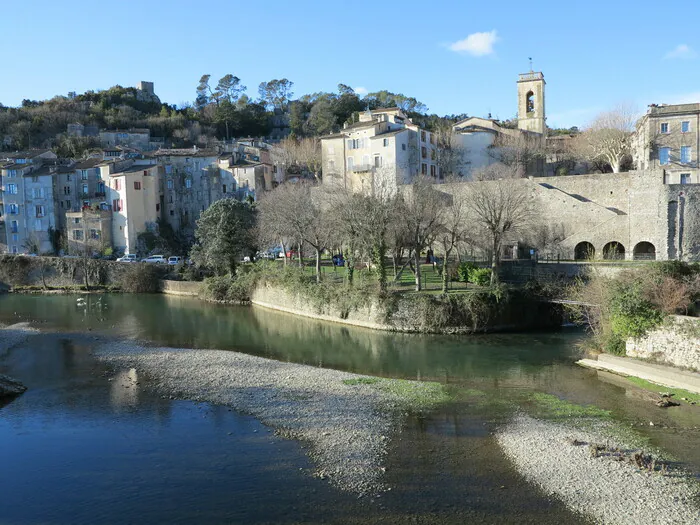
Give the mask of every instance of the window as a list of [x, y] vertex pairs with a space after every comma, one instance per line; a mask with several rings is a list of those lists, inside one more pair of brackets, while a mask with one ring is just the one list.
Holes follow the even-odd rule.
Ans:
[[192, 179], [188, 178], [185, 181], [185, 186], [188, 190], [189, 189], [192, 187]]
[[71, 200], [67, 200], [66, 199], [65, 204], [66, 209], [70, 209], [71, 207]]
[[374, 165], [377, 169], [378, 168], [382, 166], [382, 157], [378, 155], [374, 156]]
[[67, 182], [70, 182], [71, 180], [71, 176], [69, 173], [67, 176]]
[[170, 216], [174, 216], [174, 210], [170, 210]]
[[421, 165], [421, 172], [423, 175], [427, 175], [427, 164], [423, 163]]
[[121, 180], [119, 179], [115, 179], [114, 182], [114, 189], [118, 191], [122, 190], [121, 189]]
[[432, 177], [436, 177], [437, 171], [437, 169], [435, 165], [431, 165], [430, 168], [430, 174]]
[[224, 183], [222, 186], [222, 193], [227, 193], [227, 187]]
[[421, 157], [424, 159], [428, 158], [427, 157], [427, 148], [424, 146], [422, 146], [421, 149]]
[[689, 173], [682, 173], [680, 176], [680, 183], [683, 184], [690, 184], [691, 182], [691, 174]]
[[12, 242], [17, 242], [19, 241], [19, 237], [18, 234], [14, 233], [16, 234], [12, 234]]
[[10, 248], [12, 249], [12, 253], [17, 254], [15, 253], [19, 253], [18, 252], [17, 246], [14, 246], [14, 245]]
[[8, 170], [7, 173], [7, 177], [11, 178], [16, 176], [16, 170]]
[[668, 123], [661, 123], [660, 128], [660, 132], [665, 134], [669, 133], [669, 127]]
[[426, 133], [425, 131], [421, 131], [421, 141], [424, 142], [426, 141]]
[[81, 180], [88, 180], [88, 170], [81, 170]]
[[388, 138], [384, 138], [383, 141], [383, 145], [384, 147], [388, 147], [389, 145], [389, 140]]
[[172, 179], [168, 179], [166, 185], [168, 190], [169, 189], [173, 189], [174, 185], [173, 181]]
[[14, 203], [11, 203], [9, 204], [8, 213], [12, 215], [16, 215], [19, 213], [19, 209], [18, 205]]
[[73, 240], [78, 241], [82, 241], [83, 239], [83, 231], [81, 230], [73, 230]]
[[662, 165], [666, 165], [670, 164], [670, 154], [671, 148], [667, 147], [663, 147], [659, 149], [659, 163]]
[[156, 212], [160, 212], [160, 204], [158, 203], [156, 203]]
[[169, 196], [169, 203], [172, 204], [173, 202], [173, 198], [172, 194], [170, 195]]
[[70, 187], [68, 186], [64, 186], [64, 195], [70, 195]]
[[17, 186], [16, 184], [7, 184], [7, 186], [6, 190], [8, 194], [16, 194], [18, 193]]
[[534, 99], [534, 93], [530, 90], [526, 95], [526, 113], [533, 113], [535, 108], [533, 107], [535, 106]]
[[81, 220], [79, 217], [75, 217], [74, 219], [73, 217], [73, 223], [76, 224], [80, 224]]
[[87, 195], [89, 190], [88, 185], [89, 184], [83, 184], [82, 187], [82, 193], [85, 195]]
[[100, 230], [95, 229], [91, 229], [90, 232], [90, 239], [97, 240], [101, 239], [100, 238]]
[[121, 203], [122, 203], [121, 199], [114, 199], [113, 202], [113, 210], [116, 212], [118, 212], [122, 210]]
[[681, 151], [680, 162], [686, 164], [690, 163], [691, 161], [691, 147], [689, 146], [681, 146]]
[[353, 171], [354, 167], [354, 161], [353, 157], [347, 157], [347, 170], [349, 171]]
[[35, 208], [36, 213], [36, 217], [44, 217], [45, 215], [45, 207], [42, 205], [37, 205]]
[[11, 222], [10, 229], [11, 233], [18, 233], [18, 221], [14, 220], [12, 221]]
[[406, 151], [406, 145], [404, 142], [402, 145], [402, 150], [405, 151]]
[[141, 182], [139, 181], [134, 181], [134, 190], [141, 190]]
[[690, 130], [690, 121], [682, 121], [681, 124], [681, 132], [684, 133], [688, 133]]

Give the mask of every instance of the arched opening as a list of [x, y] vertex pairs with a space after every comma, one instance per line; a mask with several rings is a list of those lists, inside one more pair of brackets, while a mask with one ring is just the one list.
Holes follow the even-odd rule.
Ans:
[[607, 260], [624, 260], [625, 256], [625, 250], [624, 246], [620, 242], [613, 241], [606, 244], [603, 249], [603, 258]]
[[526, 96], [526, 113], [532, 113], [535, 111], [534, 94], [532, 91], [529, 91]]
[[656, 260], [656, 254], [655, 247], [652, 243], [644, 241], [639, 243], [634, 247], [633, 252], [633, 260]]
[[584, 241], [579, 243], [575, 246], [574, 255], [574, 260], [587, 260], [595, 258], [595, 249], [593, 245], [589, 242]]

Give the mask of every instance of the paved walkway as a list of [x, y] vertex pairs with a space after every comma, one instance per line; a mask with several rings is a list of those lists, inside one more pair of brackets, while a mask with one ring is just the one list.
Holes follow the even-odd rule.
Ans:
[[591, 359], [582, 359], [576, 363], [583, 366], [600, 370], [604, 370], [626, 376], [632, 376], [640, 378], [668, 387], [685, 389], [691, 392], [700, 394], [700, 373], [691, 372], [668, 366], [649, 363], [628, 357], [618, 357], [606, 354], [600, 354], [597, 360]]

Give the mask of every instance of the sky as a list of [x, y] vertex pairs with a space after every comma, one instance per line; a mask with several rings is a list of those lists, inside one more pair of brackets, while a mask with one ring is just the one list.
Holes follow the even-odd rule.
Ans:
[[622, 104], [635, 106], [641, 114], [650, 103], [700, 102], [700, 34], [696, 29], [700, 8], [698, 0], [682, 0], [665, 4], [644, 0], [471, 1], [356, 0], [352, 2], [291, 0], [194, 2], [178, 0], [123, 0], [107, 3], [78, 0], [2, 0], [0, 7], [3, 26], [0, 104], [17, 107], [23, 99], [45, 100], [55, 95], [109, 88], [114, 85], [135, 86], [139, 80], [154, 81], [156, 94], [166, 103], [179, 105], [193, 100], [200, 75], [211, 74], [214, 81], [228, 73], [238, 76], [254, 98], [259, 82], [285, 77], [294, 82], [294, 95], [336, 90], [339, 82], [354, 87], [358, 93], [387, 90], [415, 97], [428, 106], [430, 113], [471, 115], [507, 119], [517, 114], [517, 74], [529, 71], [532, 56], [534, 71], [543, 71], [546, 81], [546, 111], [549, 127], [584, 127], [596, 114]]

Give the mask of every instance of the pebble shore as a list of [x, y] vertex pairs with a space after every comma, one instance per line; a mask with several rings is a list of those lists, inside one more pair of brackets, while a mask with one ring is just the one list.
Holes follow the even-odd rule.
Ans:
[[[371, 378], [372, 384], [347, 384], [342, 381], [367, 377], [339, 371], [271, 360], [230, 351], [200, 350], [143, 347], [133, 343], [107, 343], [96, 350], [96, 356], [116, 369], [135, 368], [138, 373], [147, 375], [149, 387], [164, 396], [225, 405], [255, 417], [282, 436], [302, 441], [316, 468], [315, 475], [330, 482], [340, 489], [361, 495], [372, 495], [387, 489], [382, 480], [384, 470], [383, 463], [391, 437], [399, 430], [407, 410], [412, 410], [410, 399], [382, 388], [395, 380]], [[402, 388], [406, 385], [418, 396], [430, 386], [423, 383], [403, 381]]]
[[592, 442], [625, 448], [602, 433], [579, 430], [569, 425], [534, 419], [521, 414], [497, 434], [497, 439], [506, 454], [529, 481], [539, 486], [545, 493], [559, 498], [570, 508], [600, 524], [629, 525], [651, 525], [700, 523], [700, 509], [697, 505], [698, 489], [696, 483], [679, 473], [668, 475], [641, 470], [630, 464], [605, 456], [593, 457], [587, 445]]

